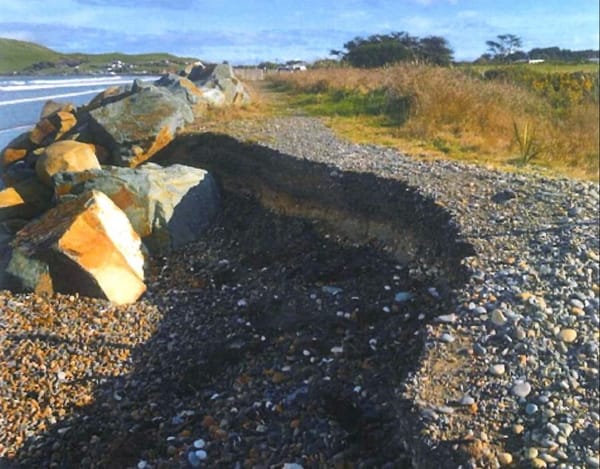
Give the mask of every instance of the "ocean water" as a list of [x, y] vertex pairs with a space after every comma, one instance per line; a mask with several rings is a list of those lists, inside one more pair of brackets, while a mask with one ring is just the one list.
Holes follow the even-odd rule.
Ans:
[[153, 76], [136, 77], [132, 76], [114, 75], [112, 76], [88, 76], [66, 77], [22, 76], [0, 77], [0, 149], [4, 148], [10, 141], [22, 133], [32, 128], [39, 119], [42, 107], [47, 100], [52, 100], [65, 103], [69, 102], [77, 106], [85, 104], [91, 100], [96, 94], [111, 86], [128, 84], [132, 83], [134, 79], [139, 78], [145, 81], [153, 81], [159, 77]]
[[[71, 103], [76, 106], [86, 104], [96, 95], [107, 88], [119, 85], [131, 84], [135, 78], [144, 81], [155, 81], [159, 76], [144, 76], [112, 75], [110, 76], [87, 76], [67, 77], [45, 76], [0, 76], [0, 151], [6, 147], [14, 138], [29, 130], [38, 122], [41, 110], [45, 102], [49, 100], [66, 103]], [[0, 177], [0, 190], [4, 187], [3, 183]]]

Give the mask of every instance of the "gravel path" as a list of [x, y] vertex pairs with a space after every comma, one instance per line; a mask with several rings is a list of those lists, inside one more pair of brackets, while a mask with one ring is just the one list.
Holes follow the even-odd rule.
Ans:
[[[598, 467], [600, 417], [598, 382], [599, 305], [598, 184], [503, 173], [455, 162], [416, 160], [382, 147], [353, 145], [339, 140], [317, 120], [305, 117], [285, 117], [262, 121], [230, 123], [227, 132], [241, 140], [251, 139], [281, 152], [359, 172], [370, 172], [408, 182], [450, 210], [478, 255], [466, 260], [473, 275], [450, 304], [439, 299], [435, 289], [410, 275], [417, 266], [395, 264], [376, 250], [318, 236], [309, 222], [283, 218], [261, 210], [253, 201], [227, 196], [223, 217], [204, 239], [174, 257], [154, 260], [148, 295], [134, 306], [116, 309], [100, 301], [60, 296], [48, 299], [0, 292], [0, 455], [25, 467], [274, 467], [295, 463], [308, 467], [332, 467], [347, 462], [359, 467], [409, 467], [410, 457], [393, 433], [409, 410], [417, 413], [421, 431], [414, 437], [435, 452], [447, 447], [458, 458], [438, 461], [439, 467], [456, 467], [460, 461], [474, 467]], [[411, 291], [411, 302], [394, 302], [395, 295]]]

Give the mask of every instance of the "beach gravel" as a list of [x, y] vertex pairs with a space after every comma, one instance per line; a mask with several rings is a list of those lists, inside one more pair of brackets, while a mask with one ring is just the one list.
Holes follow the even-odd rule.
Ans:
[[[147, 294], [134, 305], [114, 307], [103, 301], [64, 295], [45, 297], [0, 291], [0, 467], [335, 467], [409, 467], [415, 456], [403, 444], [420, 445], [420, 454], [440, 467], [598, 467], [600, 417], [598, 384], [599, 322], [598, 184], [519, 173], [513, 174], [451, 161], [410, 158], [390, 148], [352, 144], [335, 137], [320, 121], [307, 117], [278, 117], [269, 119], [231, 122], [225, 131], [241, 141], [251, 140], [297, 158], [326, 163], [339, 171], [373, 173], [410, 184], [448, 210], [477, 254], [464, 260], [471, 274], [465, 284], [452, 292], [439, 292], [417, 263], [399, 264], [377, 249], [317, 232], [310, 221], [283, 217], [262, 209], [250, 196], [225, 194], [222, 215], [204, 237], [175, 254], [151, 261]], [[418, 433], [407, 438], [407, 420]], [[402, 292], [411, 294], [400, 303], [394, 298]]]

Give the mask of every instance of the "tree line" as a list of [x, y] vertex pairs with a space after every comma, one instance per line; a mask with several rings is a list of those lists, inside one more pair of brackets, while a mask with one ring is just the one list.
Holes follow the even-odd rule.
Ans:
[[527, 52], [521, 50], [522, 44], [522, 38], [513, 34], [503, 34], [498, 36], [493, 40], [485, 41], [488, 48], [488, 52], [479, 57], [476, 62], [499, 62], [508, 63], [531, 59], [562, 62], [580, 62], [599, 57], [599, 51], [590, 49], [586, 50], [573, 51], [568, 49], [562, 49], [558, 47], [534, 48]]
[[332, 50], [330, 54], [339, 57], [342, 61], [352, 66], [365, 68], [382, 66], [387, 64], [400, 62], [427, 63], [437, 65], [448, 65], [452, 62], [453, 52], [445, 38], [437, 36], [429, 36], [422, 39], [404, 32], [394, 32], [387, 34], [376, 34], [365, 38], [357, 37], [345, 43], [342, 50]]
[[[341, 62], [351, 66], [363, 68], [377, 67], [400, 62], [432, 64], [443, 66], [450, 65], [453, 60], [453, 51], [445, 38], [438, 36], [429, 36], [422, 38], [413, 36], [406, 32], [393, 32], [388, 34], [377, 34], [366, 37], [357, 37], [345, 43], [343, 49], [331, 50], [330, 54], [337, 57]], [[592, 50], [574, 51], [557, 47], [535, 48], [527, 52], [521, 50], [522, 40], [519, 36], [512, 34], [503, 34], [485, 43], [489, 51], [479, 57], [475, 62], [488, 62], [507, 63], [531, 59], [542, 59], [548, 61], [575, 62], [585, 61], [591, 58], [598, 58], [598, 50]]]

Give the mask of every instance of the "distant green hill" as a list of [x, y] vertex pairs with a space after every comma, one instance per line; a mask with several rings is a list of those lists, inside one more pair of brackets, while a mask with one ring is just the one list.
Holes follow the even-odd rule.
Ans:
[[199, 59], [180, 57], [165, 53], [128, 54], [116, 52], [112, 53], [92, 54], [76, 53], [64, 54], [34, 43], [4, 38], [0, 38], [0, 74], [59, 74], [82, 73], [106, 73], [110, 72], [125, 73], [161, 73], [167, 71], [178, 71], [186, 64]]

